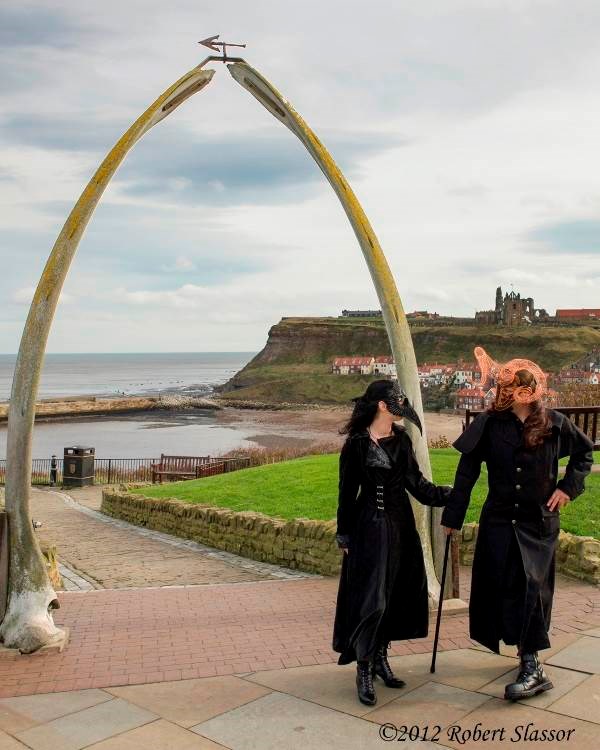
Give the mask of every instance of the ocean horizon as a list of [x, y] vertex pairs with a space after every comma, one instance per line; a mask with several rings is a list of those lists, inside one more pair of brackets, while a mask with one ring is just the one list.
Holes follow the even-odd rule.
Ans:
[[[171, 352], [167, 353], [108, 353], [46, 354], [38, 399], [77, 396], [149, 395], [171, 393], [186, 395], [207, 395], [217, 386], [227, 381], [254, 356], [256, 352]], [[156, 412], [141, 414], [79, 417], [75, 419], [35, 424], [33, 439], [33, 458], [46, 458], [54, 454], [62, 456], [64, 446], [82, 444], [95, 446], [97, 457], [158, 457], [162, 452], [181, 455], [205, 455], [249, 445], [246, 431], [218, 425], [214, 412], [200, 410], [182, 413]], [[0, 355], [0, 401], [9, 399], [16, 355]], [[7, 429], [5, 424], [0, 426], [0, 460], [6, 457]]]
[[[147, 395], [163, 393], [179, 393], [189, 395], [209, 394], [215, 386], [224, 383], [247, 364], [257, 352], [148, 352], [126, 353], [46, 353], [37, 399], [91, 395], [92, 396]], [[0, 354], [0, 401], [9, 400], [17, 354]]]

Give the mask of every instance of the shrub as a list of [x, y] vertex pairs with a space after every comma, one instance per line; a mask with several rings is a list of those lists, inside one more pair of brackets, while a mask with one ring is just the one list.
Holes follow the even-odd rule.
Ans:
[[430, 439], [428, 442], [428, 448], [451, 448], [452, 444], [445, 435], [440, 435], [435, 439]]
[[220, 455], [224, 458], [240, 458], [242, 457], [250, 459], [250, 466], [256, 466], [283, 461], [310, 455], [319, 455], [339, 452], [340, 448], [338, 444], [333, 442], [324, 442], [298, 447], [274, 448], [249, 447], [234, 449]]

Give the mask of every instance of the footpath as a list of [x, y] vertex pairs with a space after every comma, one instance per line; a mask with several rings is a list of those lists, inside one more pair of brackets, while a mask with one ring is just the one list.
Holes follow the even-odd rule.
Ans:
[[[49, 651], [26, 656], [0, 650], [0, 750], [70, 750], [193, 749], [267, 750], [284, 747], [301, 750], [382, 748], [387, 741], [396, 747], [441, 748], [500, 748], [543, 739], [559, 742], [574, 750], [600, 746], [600, 589], [558, 575], [552, 625], [552, 648], [540, 653], [555, 689], [515, 705], [502, 699], [503, 685], [515, 679], [517, 662], [512, 646], [495, 655], [469, 639], [467, 615], [443, 616], [436, 673], [429, 673], [434, 623], [427, 638], [392, 643], [390, 663], [408, 685], [393, 691], [376, 679], [377, 705], [368, 708], [357, 701], [354, 665], [339, 666], [330, 645], [338, 578], [309, 575], [257, 563], [100, 517], [96, 489], [67, 496], [49, 491], [33, 492], [33, 511], [44, 540], [57, 545], [62, 563], [91, 585], [89, 590], [61, 591], [54, 621], [70, 629], [70, 641], [63, 652]], [[469, 567], [461, 570], [461, 598], [468, 599]]]

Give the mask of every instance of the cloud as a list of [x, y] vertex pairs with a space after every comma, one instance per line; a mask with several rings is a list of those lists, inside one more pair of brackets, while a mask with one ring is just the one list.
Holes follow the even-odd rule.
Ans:
[[447, 192], [450, 195], [470, 200], [474, 198], [480, 198], [489, 192], [489, 188], [484, 185], [475, 183], [469, 184], [468, 183], [448, 188]]
[[581, 219], [579, 220], [564, 221], [547, 224], [536, 228], [528, 232], [527, 239], [534, 243], [533, 251], [544, 253], [549, 252], [563, 254], [573, 254], [594, 255], [600, 261], [600, 219]]
[[[283, 92], [324, 142], [348, 178], [382, 244], [405, 307], [461, 316], [492, 306], [496, 287], [511, 284], [542, 307], [594, 306], [600, 285], [595, 255], [598, 180], [590, 165], [600, 130], [598, 26], [600, 7], [595, 0], [577, 0], [577, 12], [560, 0], [428, 0], [412, 3], [307, 0], [299, 4], [262, 0], [198, 5], [197, 0], [104, 0], [103, 4], [68, 0], [3, 0], [0, 15], [3, 109], [0, 116], [0, 260], [9, 271], [0, 277], [0, 297], [5, 301], [0, 329], [0, 350], [15, 351], [31, 294], [63, 222], [106, 152], [158, 94], [203, 58], [196, 39], [227, 27], [227, 38], [249, 43], [243, 54]], [[107, 189], [85, 233], [64, 287], [73, 300], [53, 325], [49, 350], [112, 350], [261, 348], [269, 326], [283, 315], [337, 314], [343, 307], [378, 305], [367, 267], [339, 202], [300, 143], [215, 63], [216, 77], [203, 93], [192, 98], [137, 143]], [[583, 216], [589, 225], [570, 226]]]
[[168, 271], [186, 271], [195, 269], [195, 265], [193, 261], [189, 258], [184, 256], [180, 256], [176, 258], [174, 263], [170, 265], [163, 265], [163, 270]]
[[[301, 144], [286, 131], [261, 130], [242, 134], [217, 135], [201, 138], [180, 130], [175, 133], [162, 132], [141, 142], [120, 172], [116, 183], [122, 195], [138, 197], [160, 197], [167, 201], [220, 206], [261, 203], [290, 202], [307, 199], [312, 184], [323, 180], [319, 170]], [[336, 132], [323, 135], [323, 140], [343, 171], [353, 178], [360, 176], [362, 160], [394, 148], [406, 146], [406, 139], [394, 134]]]
[[0, 137], [4, 143], [32, 146], [42, 149], [69, 151], [88, 151], [95, 152], [107, 150], [114, 145], [122, 133], [128, 126], [115, 120], [104, 119], [94, 110], [77, 112], [68, 116], [61, 114], [46, 114], [42, 112], [27, 114], [5, 114], [0, 121]]
[[75, 17], [59, 9], [36, 3], [31, 5], [21, 1], [18, 5], [6, 3], [0, 6], [0, 47], [5, 48], [9, 47], [22, 48], [32, 46], [65, 48], [80, 44], [93, 33], [89, 27], [77, 21]]
[[[140, 198], [160, 197], [166, 202], [183, 202], [196, 205], [227, 205], [302, 200], [311, 184], [322, 180], [321, 173], [301, 144], [286, 131], [273, 128], [230, 134], [204, 134], [200, 136], [184, 125], [177, 124], [171, 127], [158, 129], [137, 144], [113, 182], [122, 195]], [[23, 145], [52, 151], [87, 152], [97, 153], [99, 157], [108, 151], [130, 124], [99, 118], [95, 112], [77, 112], [68, 117], [60, 115], [7, 115], [0, 123], [0, 135], [5, 143]], [[353, 133], [336, 131], [322, 134], [322, 138], [342, 170], [350, 177], [358, 177], [361, 172], [361, 161], [394, 148], [404, 147], [409, 143], [401, 135], [376, 132]]]

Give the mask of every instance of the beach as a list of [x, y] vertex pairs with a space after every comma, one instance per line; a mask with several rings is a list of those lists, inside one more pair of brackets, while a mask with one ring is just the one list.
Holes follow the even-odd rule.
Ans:
[[[43, 416], [34, 425], [33, 458], [49, 458], [53, 453], [61, 457], [66, 446], [81, 445], [94, 447], [97, 458], [158, 458], [162, 453], [174, 455], [216, 455], [239, 448], [250, 447], [293, 449], [328, 444], [335, 448], [341, 446], [344, 437], [338, 432], [350, 414], [349, 409], [341, 407], [328, 407], [273, 409], [243, 409], [228, 406], [218, 409], [159, 409], [98, 414], [74, 413], [68, 416]], [[461, 415], [425, 413], [425, 423], [428, 441], [444, 435], [451, 441], [461, 433]], [[6, 422], [0, 428], [0, 460], [6, 456]]]
[[[237, 409], [232, 407], [227, 407], [216, 413], [217, 422], [223, 426], [227, 425], [244, 432], [246, 439], [266, 448], [281, 447], [303, 447], [311, 444], [334, 443], [340, 446], [345, 438], [338, 432], [350, 415], [350, 409], [343, 407], [324, 407], [278, 410]], [[462, 428], [462, 415], [425, 413], [425, 427], [428, 440], [438, 440], [442, 435], [452, 442], [460, 435]]]

